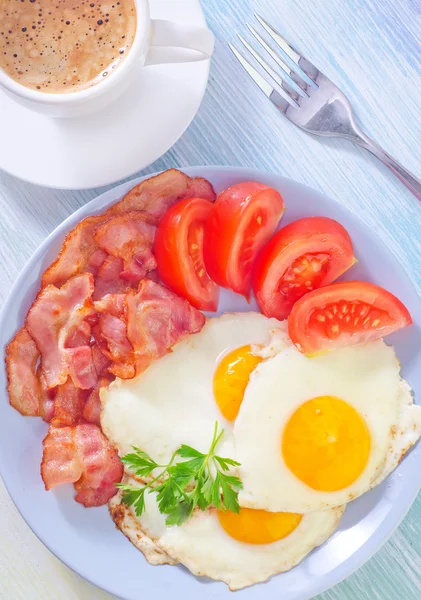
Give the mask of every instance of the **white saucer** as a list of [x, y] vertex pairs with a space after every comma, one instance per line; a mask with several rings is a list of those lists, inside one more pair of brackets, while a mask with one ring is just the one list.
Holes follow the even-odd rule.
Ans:
[[[138, 78], [128, 93], [106, 109], [96, 113], [75, 119], [54, 119], [40, 115], [23, 107], [0, 91], [0, 168], [17, 177], [32, 183], [49, 187], [68, 189], [79, 189], [103, 186], [125, 178], [144, 168], [162, 156], [182, 135], [193, 119], [199, 107], [207, 85], [210, 61], [154, 66], [139, 69]], [[205, 23], [199, 0], [150, 0], [152, 18], [170, 19], [203, 27]]]

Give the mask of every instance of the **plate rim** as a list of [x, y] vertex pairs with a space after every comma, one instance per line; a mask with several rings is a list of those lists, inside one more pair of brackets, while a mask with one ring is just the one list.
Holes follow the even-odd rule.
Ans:
[[[118, 185], [100, 194], [76, 210], [60, 223], [37, 248], [19, 273], [0, 311], [0, 330], [2, 332], [9, 308], [17, 291], [24, 281], [34, 262], [41, 261], [53, 242], [62, 241], [67, 232], [85, 217], [97, 214], [118, 200], [127, 191], [142, 181], [163, 172], [159, 171], [154, 173], [144, 175]], [[404, 504], [399, 503], [399, 510], [395, 507], [394, 511], [397, 515], [390, 527], [381, 532], [379, 527], [367, 541], [332, 571], [323, 575], [312, 584], [313, 588], [310, 595], [303, 595], [303, 591], [293, 599], [308, 600], [326, 591], [347, 578], [369, 560], [384, 544], [398, 527], [411, 507], [421, 487], [421, 470], [418, 481], [413, 481], [410, 488], [405, 488]], [[364, 231], [376, 240], [376, 244], [387, 250], [391, 260], [395, 262], [417, 300], [421, 301], [407, 271], [398, 258], [388, 247], [385, 241], [346, 205], [342, 204], [321, 191], [282, 175], [263, 169], [236, 166], [218, 165], [179, 167], [182, 171], [191, 176], [211, 177], [212, 171], [216, 174], [225, 173], [237, 178], [244, 172], [257, 178], [261, 177], [272, 176], [297, 185], [313, 194], [319, 195], [337, 205], [359, 223]], [[45, 547], [65, 565], [92, 584], [125, 600], [134, 600], [134, 597], [122, 596], [118, 589], [106, 588], [100, 583], [90, 578], [89, 574], [61, 558], [57, 549], [51, 548], [49, 544], [43, 540], [42, 534], [37, 526], [33, 527], [25, 515], [21, 512], [20, 503], [11, 495], [7, 478], [2, 467], [2, 455], [0, 452], [0, 473], [9, 496], [27, 525]], [[1, 348], [3, 356], [5, 347]]]

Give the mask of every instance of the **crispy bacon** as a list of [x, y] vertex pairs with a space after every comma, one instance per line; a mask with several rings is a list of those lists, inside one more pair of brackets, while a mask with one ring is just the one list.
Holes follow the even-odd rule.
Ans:
[[99, 506], [105, 504], [118, 491], [114, 484], [122, 480], [123, 466], [116, 452], [97, 426], [92, 424], [81, 424], [74, 427], [65, 427], [57, 428], [50, 426], [48, 434], [44, 440], [44, 449], [41, 467], [41, 474], [47, 490], [65, 483], [75, 483], [76, 495], [75, 500], [86, 506]]
[[105, 437], [97, 426], [87, 424], [78, 426], [76, 436], [82, 462], [84, 467], [81, 478], [75, 483], [76, 495], [75, 500], [86, 507], [99, 506], [107, 503], [109, 499], [115, 495], [117, 491], [115, 484], [121, 481], [123, 474], [123, 466], [116, 451]]
[[114, 376], [110, 374], [101, 377], [98, 382], [96, 387], [91, 391], [88, 397], [83, 410], [83, 417], [87, 422], [95, 424], [100, 425], [100, 421], [101, 405], [99, 392], [102, 387], [106, 387], [114, 380]]
[[25, 325], [8, 345], [6, 352], [6, 362], [10, 403], [24, 415], [38, 415], [50, 422], [49, 432], [45, 439], [41, 473], [47, 490], [63, 483], [74, 483], [77, 494], [75, 500], [87, 506], [98, 506], [106, 503], [116, 492], [115, 483], [121, 480], [123, 468], [117, 454], [100, 430], [100, 389], [113, 381], [114, 377], [131, 378], [146, 368], [152, 360], [160, 357], [187, 334], [199, 331], [205, 322], [204, 316], [185, 301], [157, 283], [156, 261], [152, 253], [156, 226], [169, 207], [183, 198], [201, 197], [214, 202], [215, 194], [209, 182], [200, 178], [192, 178], [174, 169], [142, 182], [101, 215], [86, 218], [66, 236], [60, 254], [42, 276], [42, 288], [28, 313]]
[[82, 475], [83, 469], [83, 465], [77, 450], [75, 436], [77, 427], [68, 427], [56, 428], [50, 426], [48, 433], [43, 442], [44, 447], [41, 468], [41, 475], [47, 490], [59, 485], [78, 481]]
[[69, 325], [67, 329], [66, 343], [66, 347], [71, 348], [78, 348], [82, 346], [86, 346], [89, 342], [91, 334], [91, 327], [88, 321], [82, 321], [78, 320], [73, 324]]
[[107, 372], [107, 368], [110, 366], [111, 362], [109, 358], [103, 353], [101, 349], [96, 342], [92, 347], [92, 353], [93, 361], [98, 378], [102, 375]]
[[124, 312], [124, 302], [125, 294], [119, 294], [121, 293], [113, 294], [110, 293], [104, 296], [101, 300], [94, 302], [94, 309], [99, 313], [108, 313], [116, 317], [121, 317]]
[[99, 314], [98, 325], [95, 330], [95, 334], [101, 346], [102, 350], [113, 363], [108, 367], [108, 371], [116, 376], [125, 379], [133, 378], [135, 374], [135, 369], [133, 348], [127, 338], [127, 331], [126, 322], [124, 316], [124, 304], [125, 294], [108, 294], [100, 300], [94, 303], [94, 308]]
[[178, 201], [187, 198], [199, 197], [209, 200], [213, 202], [216, 197], [215, 193], [210, 183], [206, 180], [202, 178], [191, 178], [182, 172], [175, 169], [170, 169], [154, 177], [149, 178], [136, 186], [124, 196], [122, 200], [112, 206], [108, 209], [107, 214], [120, 214], [131, 211], [146, 211], [156, 225], [168, 209]]
[[98, 252], [98, 248], [93, 238], [94, 229], [104, 220], [104, 217], [99, 215], [86, 218], [82, 221], [71, 231], [66, 235], [60, 252], [57, 258], [52, 264], [44, 273], [42, 277], [42, 287], [52, 284], [59, 288], [72, 277], [78, 274], [86, 271], [95, 273], [106, 257], [106, 253], [103, 251]]
[[129, 379], [145, 369], [153, 359], [163, 356], [169, 349], [185, 335], [200, 330], [204, 323], [203, 315], [174, 293], [149, 279], [145, 279], [140, 284], [138, 292], [131, 291], [125, 296], [121, 294], [108, 294], [100, 301], [94, 303], [95, 310], [100, 313], [96, 335], [102, 345], [103, 352], [111, 359], [112, 365], [108, 367], [109, 372], [120, 378]]
[[168, 289], [148, 279], [144, 279], [140, 284], [137, 293], [130, 291], [125, 298], [127, 322], [127, 336], [134, 349], [137, 374], [142, 371], [155, 359], [165, 355], [169, 349], [186, 335], [200, 331], [205, 322], [205, 317], [201, 312], [194, 308], [185, 300], [181, 298]]
[[116, 376], [126, 379], [134, 377], [135, 373], [135, 368], [133, 348], [127, 337], [127, 330], [126, 321], [122, 318], [114, 316], [106, 312], [99, 317], [99, 331], [100, 339], [105, 345], [103, 350], [113, 363], [108, 369], [112, 373]]
[[[102, 251], [98, 252], [99, 249], [93, 237], [95, 229], [110, 217], [131, 211], [147, 211], [151, 222], [157, 224], [168, 208], [176, 202], [185, 198], [201, 197], [214, 202], [216, 196], [210, 183], [201, 178], [191, 178], [176, 169], [172, 169], [148, 179], [136, 186], [118, 202], [112, 206], [102, 215], [89, 217], [80, 222], [65, 238], [61, 251], [54, 262], [45, 272], [42, 278], [42, 287], [52, 284], [59, 288], [71, 277], [83, 272], [97, 273], [102, 263], [106, 258], [106, 254]], [[109, 289], [109, 292], [118, 291]]]
[[85, 271], [93, 274], [94, 276], [99, 270], [105, 261], [108, 257], [106, 251], [100, 248], [92, 248], [92, 252], [89, 256], [89, 258], [85, 268], [78, 271], [80, 272]]
[[37, 370], [37, 374], [40, 384], [42, 393], [42, 397], [40, 402], [40, 406], [39, 415], [45, 422], [50, 422], [54, 415], [54, 403], [56, 392], [58, 388], [53, 388], [49, 389], [47, 385], [46, 381], [41, 369], [41, 365], [40, 364]]
[[114, 257], [122, 259], [125, 266], [118, 276], [136, 285], [150, 271], [156, 269], [157, 264], [152, 251], [155, 235], [156, 227], [149, 223], [148, 213], [144, 211], [132, 211], [111, 218], [96, 228], [94, 238], [98, 246]]
[[67, 350], [68, 364], [68, 372], [75, 386], [84, 390], [88, 390], [97, 384], [98, 376], [93, 359], [92, 348], [86, 345], [75, 348], [70, 348]]
[[131, 283], [128, 281], [119, 277], [124, 270], [124, 264], [122, 259], [111, 256], [109, 256], [104, 262], [98, 271], [95, 277], [95, 288], [93, 296], [93, 300], [99, 300], [108, 294], [123, 293], [127, 291], [131, 288]]
[[83, 390], [74, 386], [70, 376], [65, 383], [57, 388], [54, 401], [53, 415], [51, 421], [51, 425], [54, 427], [59, 427], [72, 426], [76, 425], [81, 421], [85, 404], [89, 391]]
[[[94, 387], [97, 381], [97, 374], [93, 363], [91, 348], [86, 345], [87, 334], [90, 329], [85, 319], [95, 313], [90, 299], [93, 291], [93, 276], [87, 272], [71, 279], [59, 289], [52, 285], [43, 288], [32, 305], [27, 315], [26, 326], [37, 346], [41, 356], [41, 367], [49, 388], [64, 384], [70, 374], [75, 385], [83, 389], [88, 389]], [[81, 346], [74, 345], [81, 342], [85, 344]]]
[[26, 328], [22, 327], [15, 336], [9, 343], [6, 349], [6, 368], [8, 381], [9, 403], [24, 416], [38, 416], [40, 413], [40, 406], [42, 399], [42, 393], [41, 386], [36, 373], [38, 360], [40, 356], [36, 345]]

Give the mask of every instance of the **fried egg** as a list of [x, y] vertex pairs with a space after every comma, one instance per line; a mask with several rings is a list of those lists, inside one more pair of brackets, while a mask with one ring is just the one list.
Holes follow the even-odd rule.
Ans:
[[[179, 526], [166, 526], [164, 515], [159, 512], [155, 493], [146, 493], [145, 498], [146, 510], [140, 517], [136, 517], [132, 509], [121, 503], [121, 494], [116, 495], [110, 502], [110, 512], [116, 524], [152, 564], [180, 562], [196, 576], [205, 576], [227, 583], [232, 591], [266, 580], [273, 575], [289, 570], [303, 559], [312, 549], [321, 544], [335, 531], [343, 511], [343, 507], [303, 515], [291, 513], [271, 513], [260, 510], [241, 509], [239, 514], [217, 511], [213, 509], [204, 511], [196, 510], [187, 522]], [[137, 485], [133, 479], [125, 479], [128, 484]]]
[[[187, 444], [204, 453], [209, 450], [216, 420], [225, 432], [217, 450], [218, 455], [239, 461], [238, 473], [245, 488], [239, 493], [240, 514], [221, 512], [213, 508], [203, 511], [195, 509], [191, 518], [180, 526], [167, 526], [157, 507], [155, 492], [146, 494], [146, 511], [139, 517], [121, 501], [120, 493], [110, 501], [110, 510], [115, 522], [151, 564], [182, 563], [195, 575], [203, 575], [226, 582], [231, 589], [238, 589], [267, 579], [274, 574], [290, 569], [334, 532], [346, 503], [380, 483], [421, 435], [421, 408], [414, 405], [409, 385], [400, 377], [400, 367], [394, 351], [380, 340], [309, 358], [299, 352], [289, 339], [286, 324], [255, 313], [227, 314], [208, 321], [200, 333], [190, 336], [175, 346], [169, 354], [153, 363], [144, 373], [130, 381], [117, 380], [107, 389], [101, 389], [101, 422], [103, 430], [123, 456], [135, 446], [145, 451], [160, 464], [166, 464], [180, 444]], [[125, 468], [125, 482], [141, 486], [144, 481]]]
[[[202, 331], [188, 337], [173, 347], [172, 352], [152, 363], [144, 373], [131, 380], [116, 380], [106, 389], [101, 389], [101, 423], [103, 431], [123, 455], [130, 451], [133, 445], [148, 453], [157, 462], [163, 464], [169, 461], [172, 454], [182, 444], [187, 444], [206, 454], [210, 447], [216, 420], [226, 432], [218, 447], [218, 455], [233, 459], [235, 454], [232, 433], [232, 423], [239, 409], [250, 375], [262, 358], [254, 354], [261, 348], [270, 348], [271, 331], [279, 326], [279, 322], [251, 312], [227, 314], [215, 319], [208, 319]], [[287, 341], [287, 334], [284, 326], [283, 336]]]
[[400, 376], [400, 367], [394, 351], [381, 340], [333, 351], [320, 356], [309, 358], [299, 352], [290, 341], [286, 348], [284, 338], [282, 344], [271, 358], [264, 349], [261, 354], [268, 358], [258, 364], [250, 379], [234, 427], [236, 458], [241, 464], [238, 471], [244, 487], [238, 498], [242, 506], [272, 511], [311, 512], [345, 504], [382, 482], [421, 435], [421, 407], [415, 405], [408, 385]]

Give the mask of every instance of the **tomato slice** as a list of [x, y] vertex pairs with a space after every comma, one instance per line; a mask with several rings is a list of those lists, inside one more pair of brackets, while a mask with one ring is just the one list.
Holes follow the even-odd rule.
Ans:
[[205, 231], [204, 258], [210, 277], [217, 283], [249, 298], [251, 285], [251, 274], [254, 260], [264, 244], [274, 232], [285, 210], [283, 199], [279, 192], [261, 183], [255, 182], [243, 182], [229, 188], [219, 195], [214, 205], [209, 219], [206, 224]]
[[288, 316], [295, 302], [309, 291], [331, 283], [353, 265], [355, 261], [351, 239], [344, 227], [334, 220], [324, 217], [310, 217], [298, 220], [279, 230], [263, 249], [256, 262], [253, 277], [253, 289], [261, 312], [267, 316], [283, 320]]
[[412, 323], [411, 315], [401, 301], [392, 294], [379, 286], [366, 282], [354, 281], [333, 284], [310, 292], [300, 299], [294, 306], [288, 319], [289, 334], [293, 342], [301, 352], [312, 355], [321, 351], [340, 348], [381, 338]]
[[195, 307], [202, 310], [213, 311], [217, 310], [219, 295], [219, 290], [215, 283], [210, 279], [205, 267], [203, 256], [204, 225], [210, 214], [213, 204], [207, 200], [199, 198], [190, 198], [179, 202], [169, 209], [161, 220], [156, 233], [154, 251], [157, 262], [159, 275], [163, 283], [179, 295], [185, 298]]

